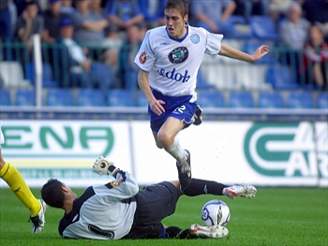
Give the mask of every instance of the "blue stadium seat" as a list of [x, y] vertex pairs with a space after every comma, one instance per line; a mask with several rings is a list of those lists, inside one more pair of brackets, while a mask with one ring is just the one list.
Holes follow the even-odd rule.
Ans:
[[23, 69], [20, 63], [15, 61], [3, 61], [0, 57], [0, 72], [1, 84], [5, 87], [18, 88], [18, 87], [22, 88], [26, 88], [30, 86], [30, 81], [25, 79], [24, 78]]
[[120, 90], [119, 89], [115, 90], [112, 90], [107, 93], [107, 100], [108, 106], [128, 106], [126, 107], [133, 106], [139, 106], [137, 105], [136, 94], [132, 91], [124, 90]]
[[272, 92], [262, 91], [261, 93], [260, 91], [258, 102], [258, 107], [263, 108], [284, 108], [285, 106], [284, 101], [282, 95], [278, 92]]
[[23, 90], [25, 89], [20, 89], [16, 91], [15, 105], [20, 106], [35, 106], [35, 92], [33, 89], [29, 89]]
[[274, 65], [269, 67], [266, 74], [266, 81], [270, 84], [271, 84], [273, 88], [278, 89], [286, 90], [299, 88], [299, 85], [288, 67], [280, 65]]
[[92, 64], [91, 71], [91, 76], [92, 80], [97, 81], [98, 83], [99, 88], [104, 91], [108, 89], [113, 87], [114, 85], [115, 80], [114, 76], [114, 72], [113, 72], [111, 67], [105, 64], [99, 62], [95, 62]]
[[276, 40], [278, 36], [277, 33], [274, 22], [273, 21], [270, 17], [266, 16], [254, 16], [250, 18], [250, 23], [252, 34], [255, 37], [259, 39], [270, 40]]
[[199, 70], [197, 77], [197, 88], [201, 90], [210, 89], [214, 89], [214, 86], [208, 83], [208, 82], [205, 78], [202, 72], [200, 71]]
[[324, 93], [320, 93], [318, 96], [317, 101], [317, 107], [323, 109], [328, 109], [328, 92]]
[[75, 104], [74, 96], [71, 90], [69, 89], [48, 89], [47, 93], [47, 97], [45, 99], [45, 104], [48, 106], [74, 106]]
[[[54, 80], [52, 71], [51, 66], [47, 63], [43, 63], [42, 68], [43, 66], [42, 82], [44, 87], [49, 88], [57, 87], [58, 85], [57, 81]], [[29, 63], [25, 65], [26, 74], [26, 78], [34, 83], [35, 81], [35, 68], [33, 63]]]
[[237, 108], [250, 108], [254, 107], [254, 101], [251, 93], [247, 91], [231, 91], [229, 96], [229, 100], [228, 101], [227, 106]]
[[80, 106], [106, 106], [105, 94], [104, 93], [102, 90], [86, 89], [81, 89], [77, 97], [77, 105]]
[[200, 106], [203, 107], [223, 107], [225, 106], [225, 102], [224, 97], [219, 91], [213, 90], [202, 90], [198, 91], [198, 97], [197, 101]]
[[245, 18], [241, 16], [239, 16], [233, 15], [229, 17], [229, 22], [232, 23], [232, 29], [233, 29], [232, 33], [232, 37], [238, 39], [248, 39], [252, 37], [252, 34], [251, 29], [247, 22]]
[[142, 91], [137, 91], [135, 92], [136, 100], [136, 106], [141, 107], [148, 107], [148, 103], [147, 99]]
[[[166, 0], [148, 1], [150, 0], [140, 0], [138, 1], [139, 3], [140, 9], [142, 12], [142, 13], [144, 16], [146, 23], [150, 23], [160, 19], [164, 11]], [[154, 5], [154, 2], [158, 3], [156, 4], [158, 5]]]
[[11, 104], [11, 102], [10, 91], [6, 90], [0, 90], [0, 106], [10, 106]]
[[302, 92], [290, 92], [288, 95], [286, 102], [287, 107], [290, 108], [298, 108], [303, 109], [301, 108], [307, 109], [314, 108], [314, 102], [311, 93], [304, 91], [300, 91]]

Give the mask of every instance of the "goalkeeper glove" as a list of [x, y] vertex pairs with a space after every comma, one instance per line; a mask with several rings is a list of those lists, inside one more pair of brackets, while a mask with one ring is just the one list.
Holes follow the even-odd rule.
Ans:
[[102, 156], [99, 156], [94, 163], [92, 167], [93, 171], [100, 175], [111, 175], [115, 177], [115, 176], [119, 170], [119, 168], [115, 167], [113, 162], [108, 161], [107, 159]]

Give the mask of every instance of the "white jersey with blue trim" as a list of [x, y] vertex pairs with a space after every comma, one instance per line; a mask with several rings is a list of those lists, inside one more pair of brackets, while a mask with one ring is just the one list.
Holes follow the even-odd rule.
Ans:
[[210, 33], [203, 28], [188, 26], [186, 35], [180, 39], [173, 39], [168, 33], [165, 26], [157, 27], [146, 32], [144, 39], [135, 59], [135, 62], [139, 68], [149, 73], [149, 79], [150, 87], [159, 91], [163, 94], [170, 96], [176, 96], [193, 95], [191, 102], [197, 100], [197, 95], [195, 91], [198, 71], [205, 53], [211, 55], [218, 55], [221, 48], [221, 42], [224, 35]]
[[74, 201], [72, 211], [64, 216], [61, 220], [59, 226], [59, 233], [65, 238], [80, 238], [106, 240], [116, 239], [120, 239], [128, 234], [133, 224], [135, 211], [137, 206], [134, 197], [139, 190], [137, 183], [127, 172], [126, 174], [126, 180], [117, 187], [112, 187], [111, 185], [91, 186], [78, 198]]

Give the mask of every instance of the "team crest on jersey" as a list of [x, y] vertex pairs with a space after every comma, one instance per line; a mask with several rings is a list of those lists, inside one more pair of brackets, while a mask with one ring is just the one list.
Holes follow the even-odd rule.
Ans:
[[146, 62], [147, 58], [146, 52], [142, 52], [139, 57], [139, 61], [142, 65], [143, 64]]
[[192, 43], [195, 44], [199, 43], [200, 41], [200, 36], [197, 34], [193, 34], [193, 36], [192, 34], [190, 38]]
[[187, 48], [185, 47], [177, 47], [169, 53], [168, 57], [171, 63], [176, 64], [182, 63], [183, 62], [188, 58], [189, 54], [189, 52]]

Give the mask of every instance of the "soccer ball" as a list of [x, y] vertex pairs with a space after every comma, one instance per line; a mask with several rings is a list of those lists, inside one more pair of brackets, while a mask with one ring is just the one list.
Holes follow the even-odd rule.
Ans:
[[230, 219], [230, 210], [228, 206], [224, 201], [220, 200], [211, 200], [207, 202], [206, 202], [202, 208], [201, 211], [201, 218], [205, 225], [210, 226], [218, 225], [222, 226], [226, 226], [228, 223]]

